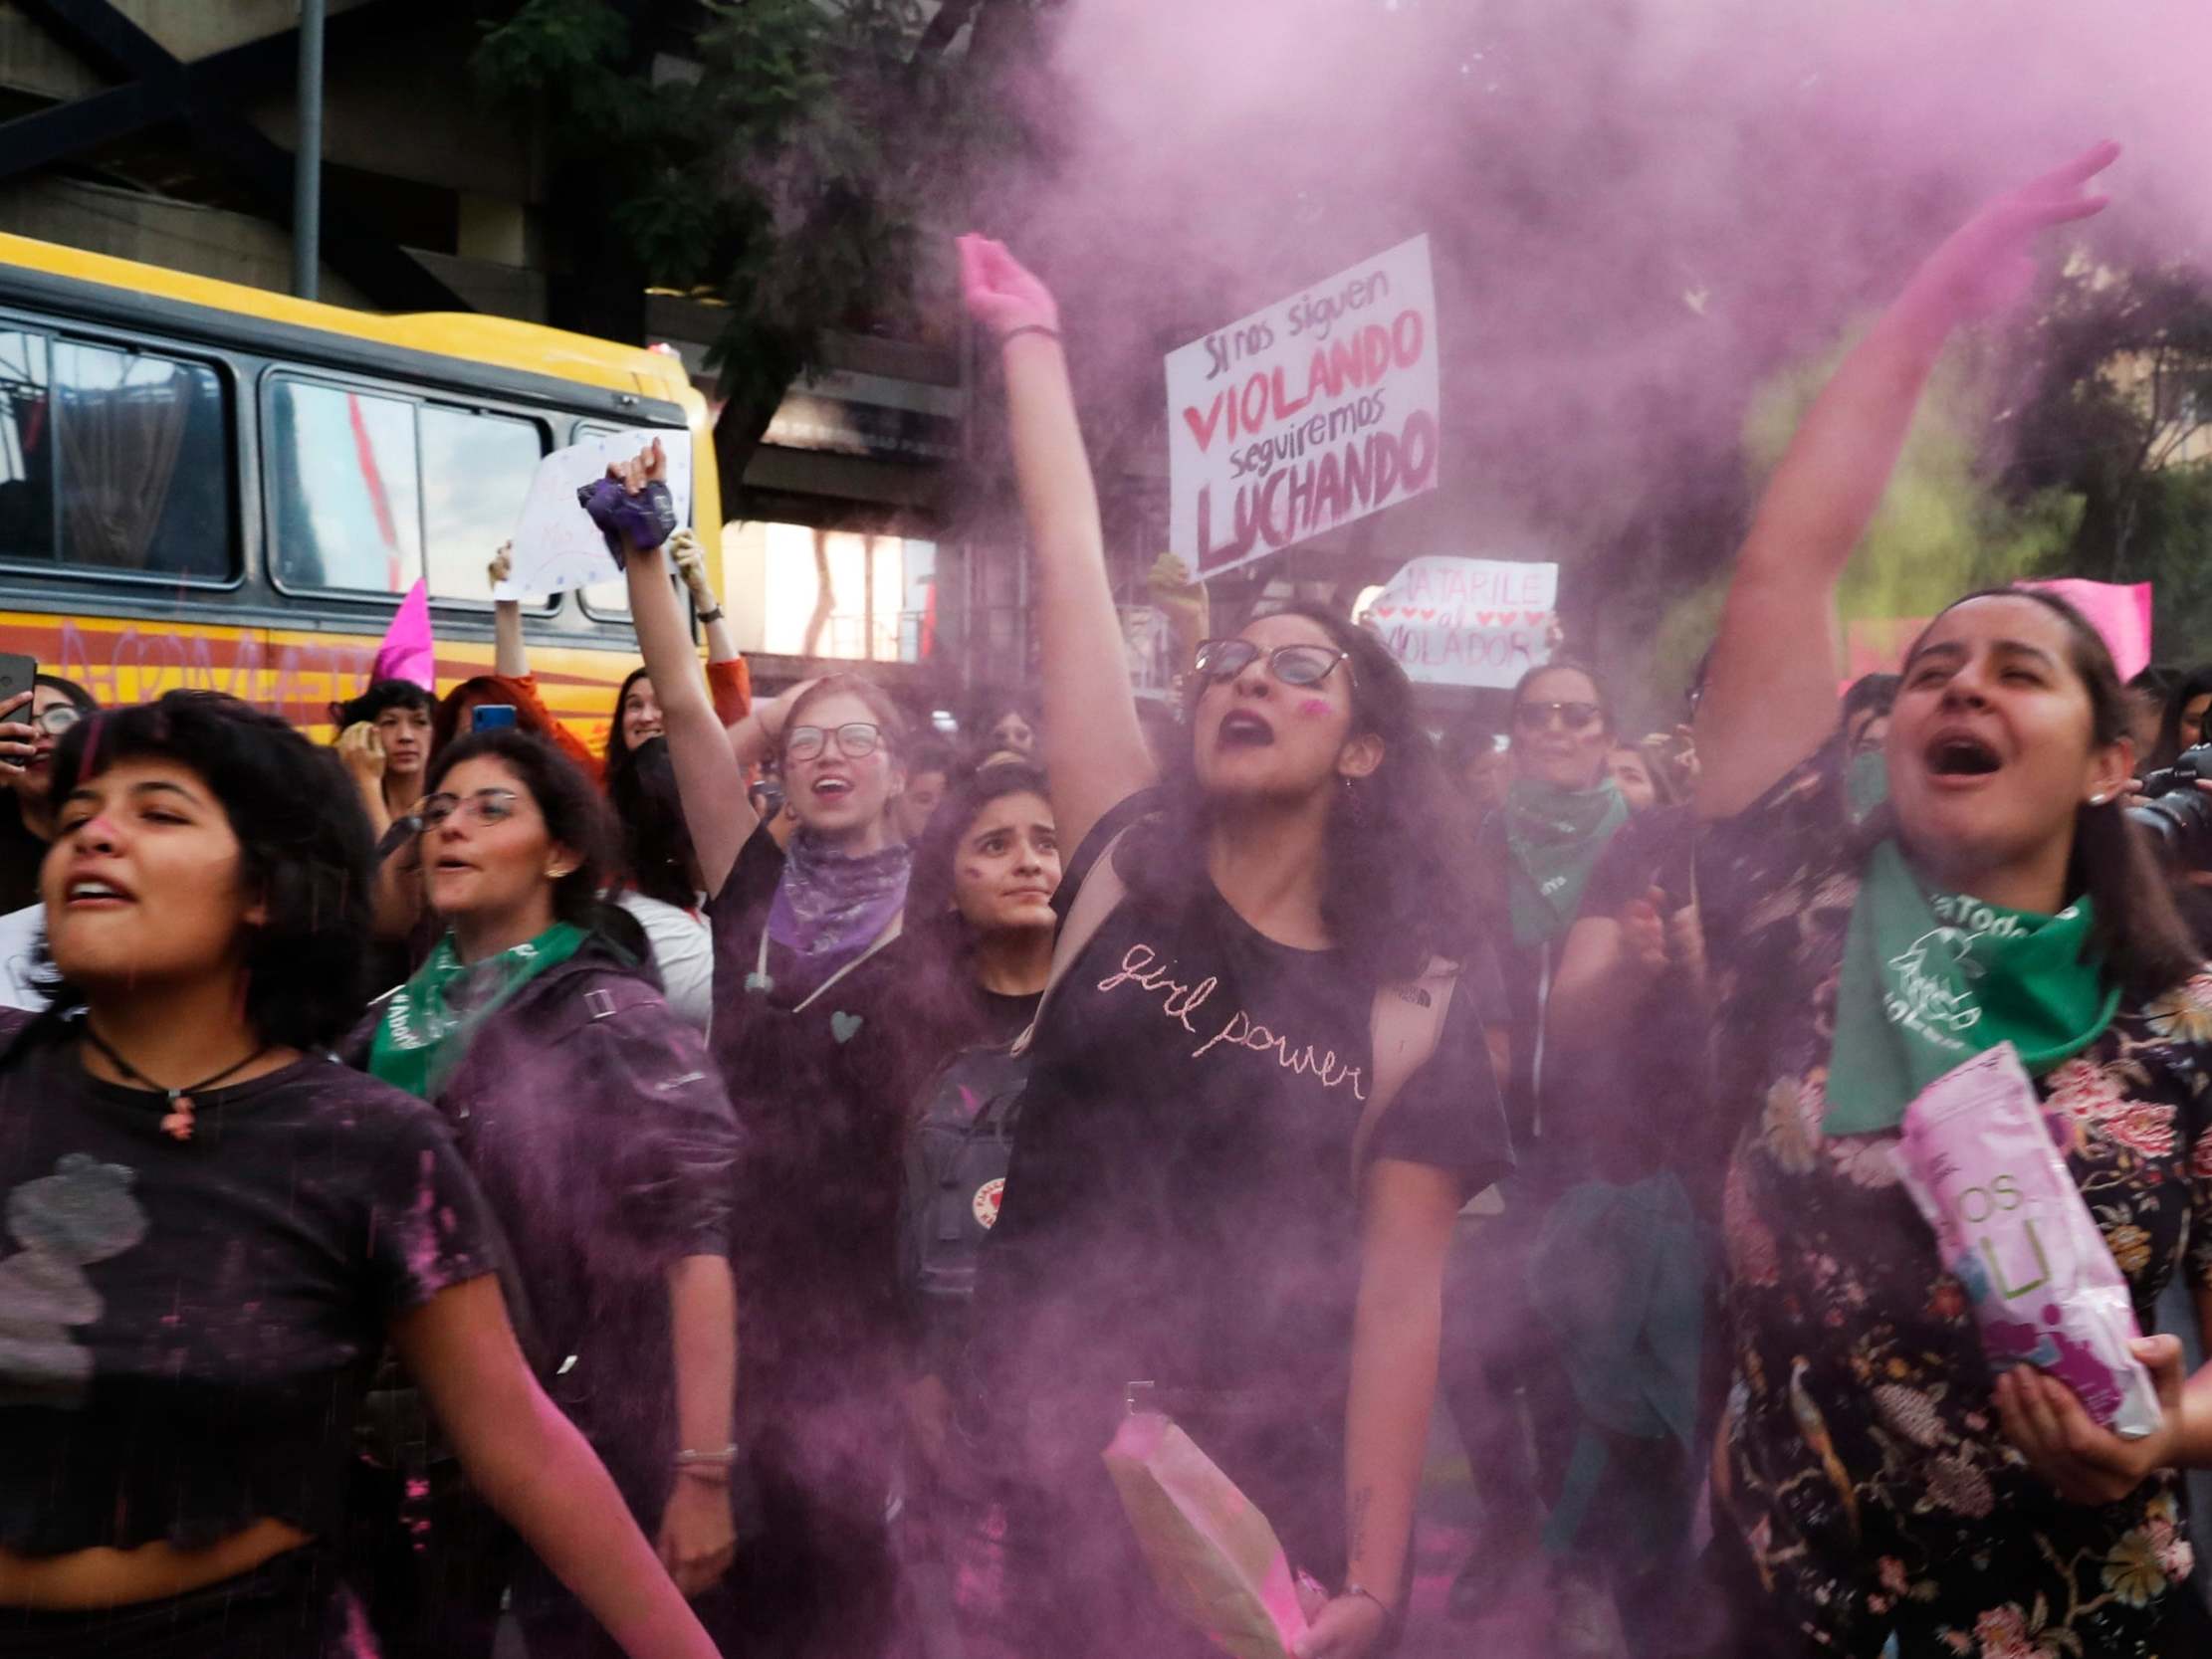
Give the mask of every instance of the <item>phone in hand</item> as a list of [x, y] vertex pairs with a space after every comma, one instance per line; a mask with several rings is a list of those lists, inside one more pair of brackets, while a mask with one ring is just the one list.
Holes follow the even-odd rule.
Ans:
[[[37, 658], [21, 654], [0, 654], [0, 704], [32, 691], [38, 670]], [[6, 718], [13, 722], [28, 724], [32, 718], [28, 707], [14, 712]]]
[[475, 707], [472, 713], [471, 732], [516, 727], [518, 723], [518, 712], [516, 706], [509, 704], [483, 704]]

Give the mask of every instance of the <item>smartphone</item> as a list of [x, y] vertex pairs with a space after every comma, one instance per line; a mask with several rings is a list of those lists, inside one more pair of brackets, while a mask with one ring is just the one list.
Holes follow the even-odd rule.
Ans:
[[518, 720], [517, 709], [515, 705], [483, 704], [475, 707], [472, 714], [471, 731], [516, 727]]
[[[0, 704], [33, 690], [39, 663], [34, 657], [18, 654], [0, 654]], [[20, 723], [29, 723], [30, 715], [28, 708], [14, 712], [8, 719]]]

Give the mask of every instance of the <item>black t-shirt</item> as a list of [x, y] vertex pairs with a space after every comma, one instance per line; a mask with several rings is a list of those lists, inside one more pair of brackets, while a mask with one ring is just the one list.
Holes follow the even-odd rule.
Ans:
[[[1000, 1214], [986, 1253], [983, 1326], [1004, 1362], [991, 1365], [1001, 1387], [1031, 1395], [1072, 1387], [1116, 1393], [1132, 1379], [1180, 1389], [1290, 1392], [1319, 1423], [1340, 1418], [1359, 1266], [1358, 1207], [1350, 1163], [1369, 1079], [1374, 982], [1353, 971], [1340, 951], [1294, 949], [1256, 933], [1209, 884], [1176, 915], [1131, 897], [1106, 921], [1053, 996], [1039, 1032]], [[1509, 1163], [1508, 1142], [1475, 998], [1454, 996], [1436, 1054], [1392, 1104], [1368, 1142], [1371, 1155], [1451, 1170], [1468, 1193], [1496, 1178]], [[1087, 841], [1061, 892], [1070, 899], [1117, 824], [1112, 816]]]
[[901, 1011], [904, 952], [897, 943], [869, 957], [800, 1008], [829, 975], [802, 969], [796, 953], [771, 941], [768, 992], [748, 989], [784, 859], [765, 825], [749, 839], [709, 910], [714, 949], [713, 1053], [745, 1137], [733, 1211], [732, 1252], [746, 1315], [747, 1397], [764, 1406], [769, 1393], [816, 1399], [835, 1385], [865, 1386], [890, 1375], [898, 1328], [897, 1220], [903, 1185], [903, 1131], [914, 1071]]
[[332, 1539], [340, 1523], [349, 1434], [389, 1319], [496, 1265], [480, 1198], [439, 1117], [422, 1102], [320, 1056], [256, 1080], [196, 1096], [195, 1135], [181, 1143], [160, 1131], [163, 1098], [89, 1077], [71, 1039], [22, 1034], [29, 1015], [0, 1015], [0, 1160], [9, 1253], [0, 1257], [0, 1548], [34, 1555], [167, 1541], [185, 1549], [209, 1545], [265, 1517]]

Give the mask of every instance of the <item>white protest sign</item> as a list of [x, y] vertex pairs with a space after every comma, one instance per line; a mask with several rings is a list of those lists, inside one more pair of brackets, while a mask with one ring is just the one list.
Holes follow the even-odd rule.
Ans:
[[1548, 660], [1557, 599], [1558, 565], [1426, 555], [1406, 564], [1364, 614], [1414, 682], [1476, 687], [1511, 688], [1527, 670]]
[[666, 479], [680, 523], [689, 523], [691, 504], [691, 458], [689, 433], [671, 430], [631, 429], [596, 435], [545, 457], [535, 475], [515, 531], [510, 578], [494, 587], [494, 599], [538, 599], [621, 576], [602, 534], [578, 503], [577, 490], [605, 474], [609, 465], [630, 460], [658, 437], [666, 457]]
[[1435, 488], [1438, 467], [1438, 380], [1434, 286], [1428, 237], [1421, 236], [1169, 354], [1166, 360], [1170, 462], [1170, 546], [1202, 581]]

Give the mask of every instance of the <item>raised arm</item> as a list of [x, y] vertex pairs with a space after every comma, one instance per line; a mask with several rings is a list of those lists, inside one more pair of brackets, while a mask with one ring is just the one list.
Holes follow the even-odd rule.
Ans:
[[1738, 813], [1817, 747], [1834, 724], [1841, 673], [1834, 600], [1843, 572], [1883, 495], [1930, 372], [1953, 329], [2015, 303], [2033, 278], [2031, 248], [2039, 232], [2099, 212], [2105, 199], [2084, 194], [2085, 184], [2117, 156], [2109, 142], [1984, 207], [1924, 263], [1812, 405], [1769, 484], [1737, 561], [1696, 721], [1695, 738], [1701, 766], [1696, 805], [1705, 818]]
[[1153, 780], [1153, 767], [1137, 721], [1122, 630], [1107, 574], [1097, 498], [1059, 339], [1057, 308], [1049, 292], [998, 243], [969, 235], [959, 242], [965, 296], [972, 314], [997, 344], [1002, 356], [1014, 465], [1034, 562], [1045, 724], [1051, 748], [1050, 792], [1063, 846], [1077, 847], [1105, 812]]
[[[708, 894], [718, 894], [747, 839], [758, 826], [732, 736], [717, 717], [686, 620], [672, 584], [667, 553], [660, 547], [628, 552], [625, 566], [633, 622], [654, 694], [662, 712], [664, 731], [686, 819]], [[619, 471], [626, 485], [634, 490], [666, 464], [659, 440]]]
[[[494, 674], [505, 678], [520, 679], [530, 676], [531, 671], [519, 600], [494, 598], [495, 648]], [[488, 574], [494, 590], [511, 575], [512, 567], [512, 541], [501, 545], [490, 564]]]

